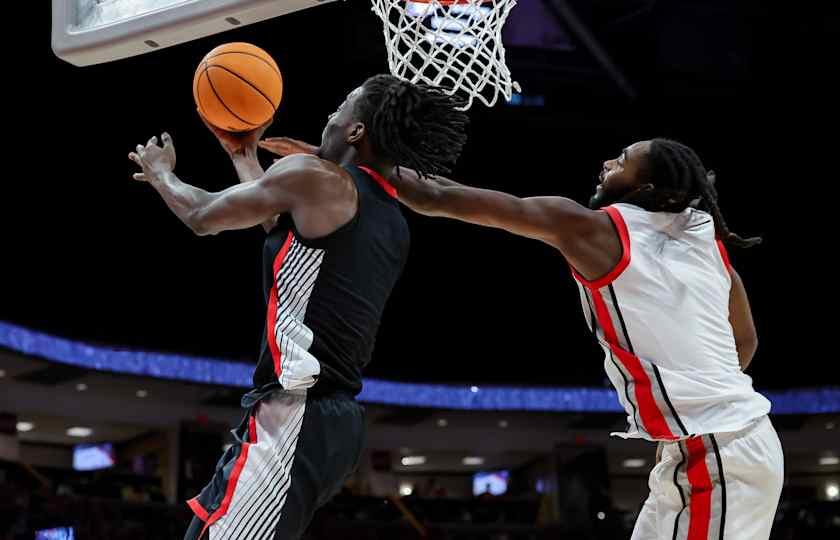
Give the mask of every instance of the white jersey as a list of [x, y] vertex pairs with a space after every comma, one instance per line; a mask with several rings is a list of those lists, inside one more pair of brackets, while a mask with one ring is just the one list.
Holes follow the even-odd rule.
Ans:
[[587, 321], [606, 353], [605, 369], [628, 416], [628, 431], [617, 435], [626, 438], [643, 438], [654, 441], [672, 441], [696, 435], [738, 431], [770, 411], [770, 402], [752, 388], [752, 379], [741, 371], [729, 314], [731, 280], [728, 257], [722, 243], [716, 240], [713, 219], [708, 213], [690, 208], [680, 213], [650, 212], [629, 204], [616, 204], [604, 209], [612, 219], [621, 240], [623, 256], [616, 268], [603, 278], [590, 282], [575, 272]]

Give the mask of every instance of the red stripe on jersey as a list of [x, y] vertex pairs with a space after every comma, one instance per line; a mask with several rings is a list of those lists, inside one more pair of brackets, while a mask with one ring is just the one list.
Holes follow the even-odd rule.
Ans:
[[397, 198], [398, 193], [395, 187], [387, 180], [381, 175], [372, 169], [368, 167], [364, 166], [358, 166], [358, 168], [364, 171], [376, 181], [384, 190], [387, 194], [393, 198]]
[[572, 272], [575, 278], [585, 286], [590, 289], [599, 289], [604, 287], [615, 281], [624, 270], [629, 266], [631, 258], [631, 247], [629, 233], [627, 226], [619, 210], [611, 206], [603, 209], [611, 219], [618, 233], [622, 249], [622, 254], [621, 258], [614, 268], [604, 276], [594, 281], [590, 281], [583, 277], [573, 268]]
[[634, 386], [634, 393], [644, 430], [655, 439], [672, 440], [678, 439], [670, 429], [652, 393], [651, 382], [638, 357], [632, 353], [621, 348], [619, 344], [615, 327], [600, 290], [594, 289], [591, 292], [598, 322], [603, 330], [605, 338], [610, 348], [628, 372], [633, 380]]
[[267, 321], [267, 332], [266, 337], [273, 360], [274, 365], [275, 375], [279, 378], [282, 372], [281, 353], [278, 345], [276, 341], [276, 334], [275, 329], [277, 320], [278, 300], [278, 288], [279, 274], [289, 250], [293, 239], [293, 233], [289, 232], [286, 240], [275, 258], [273, 265], [273, 283], [268, 300]]
[[728, 252], [722, 240], [719, 239], [715, 241], [717, 245], [725, 266], [727, 270], [731, 272], [733, 270], [730, 259], [729, 260]]

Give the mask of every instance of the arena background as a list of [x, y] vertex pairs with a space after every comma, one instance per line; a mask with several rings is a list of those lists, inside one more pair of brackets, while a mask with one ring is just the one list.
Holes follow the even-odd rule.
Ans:
[[[2, 212], [2, 278], [0, 282], [0, 484], [0, 538], [33, 538], [36, 530], [73, 526], [77, 538], [180, 538], [189, 515], [182, 502], [206, 481], [238, 414], [241, 375], [254, 360], [264, 319], [261, 286], [261, 229], [197, 238], [176, 220], [149, 187], [133, 181], [127, 153], [151, 135], [169, 131], [178, 149], [178, 173], [187, 181], [215, 191], [236, 180], [226, 157], [197, 118], [190, 88], [196, 63], [212, 46], [231, 41], [255, 42], [277, 58], [286, 82], [284, 101], [269, 132], [317, 142], [328, 115], [366, 77], [387, 70], [380, 23], [363, 0], [352, 0], [319, 7], [134, 58], [81, 69], [61, 61], [50, 50], [49, 4], [18, 6], [26, 25], [8, 59]], [[750, 295], [761, 344], [749, 372], [757, 389], [774, 398], [774, 420], [786, 450], [786, 487], [773, 538], [833, 538], [840, 530], [840, 397], [834, 337], [832, 192], [837, 170], [835, 68], [837, 7], [722, 1], [569, 1], [580, 23], [538, 15], [547, 40], [535, 43], [528, 32], [510, 35], [508, 62], [524, 90], [509, 103], [471, 109], [470, 142], [453, 176], [464, 182], [526, 195], [559, 193], [584, 202], [592, 192], [602, 162], [636, 139], [669, 136], [693, 146], [717, 175], [721, 206], [732, 230], [766, 239], [758, 248], [730, 251]], [[489, 230], [407, 213], [413, 236], [409, 264], [387, 307], [368, 376], [369, 448], [359, 472], [341, 497], [317, 516], [310, 538], [626, 538], [645, 493], [654, 447], [642, 443], [609, 440], [607, 434], [623, 424], [607, 385], [599, 350], [588, 333], [564, 259], [546, 246]], [[115, 467], [93, 472], [73, 471], [73, 448], [79, 443], [113, 443]], [[474, 485], [476, 471], [508, 472], [507, 493], [485, 498]], [[592, 54], [593, 42], [607, 54], [620, 76]], [[66, 430], [72, 426], [92, 428], [88, 437], [71, 437]], [[224, 372], [214, 361], [234, 362]]]

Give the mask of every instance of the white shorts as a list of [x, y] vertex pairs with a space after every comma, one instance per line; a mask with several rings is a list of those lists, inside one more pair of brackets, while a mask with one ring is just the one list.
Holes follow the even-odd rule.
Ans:
[[660, 463], [655, 466], [649, 476], [650, 493], [639, 515], [631, 540], [768, 540], [783, 484], [784, 457], [778, 437], [768, 417], [764, 415], [742, 431], [699, 436], [673, 443], [665, 443]]

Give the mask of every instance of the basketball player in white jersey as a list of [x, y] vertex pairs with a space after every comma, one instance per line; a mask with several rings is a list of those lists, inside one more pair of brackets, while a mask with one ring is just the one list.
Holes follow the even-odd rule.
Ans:
[[[501, 229], [552, 245], [567, 259], [577, 282], [586, 319], [605, 352], [605, 368], [627, 413], [628, 430], [618, 436], [658, 442], [660, 459], [649, 475], [650, 493], [637, 520], [632, 540], [768, 540], [783, 482], [783, 455], [779, 439], [767, 416], [771, 403], [752, 388], [751, 377], [744, 375], [758, 344], [744, 284], [729, 262], [724, 243], [749, 248], [761, 239], [744, 239], [729, 231], [718, 207], [713, 173], [708, 174], [694, 150], [672, 140], [658, 139], [632, 144], [618, 158], [605, 161], [589, 208], [563, 197], [520, 198], [501, 192], [468, 187], [440, 177], [422, 179], [406, 168], [392, 179], [401, 201], [418, 212]], [[285, 138], [268, 140], [261, 145], [280, 154], [313, 151], [313, 147]]]

